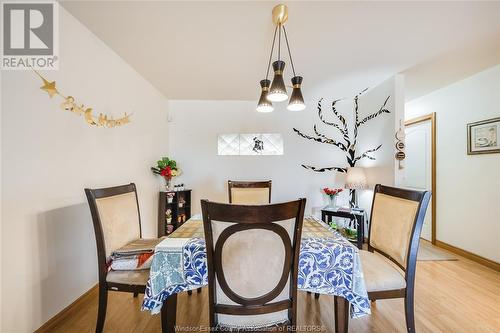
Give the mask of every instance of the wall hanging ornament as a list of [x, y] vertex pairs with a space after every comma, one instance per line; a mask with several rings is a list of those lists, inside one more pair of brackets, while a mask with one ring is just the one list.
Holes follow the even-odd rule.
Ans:
[[395, 158], [398, 162], [398, 166], [400, 170], [404, 168], [404, 159], [406, 158], [405, 149], [405, 136], [404, 127], [402, 123], [402, 121], [400, 121], [399, 129], [398, 130], [395, 135], [396, 140], [395, 147], [396, 149]]
[[55, 94], [61, 97], [65, 100], [60, 106], [63, 110], [71, 112], [81, 116], [83, 114], [86, 122], [90, 125], [95, 126], [113, 128], [111, 127], [121, 126], [130, 122], [130, 114], [125, 113], [123, 117], [115, 119], [111, 116], [108, 116], [101, 113], [97, 117], [93, 115], [92, 108], [87, 108], [82, 104], [78, 105], [73, 96], [66, 96], [62, 94], [57, 90], [55, 81], [47, 81], [39, 72], [32, 68], [35, 74], [41, 78], [43, 82], [43, 86], [39, 88], [47, 93], [51, 99]]
[[[323, 99], [319, 100], [317, 106], [319, 119], [324, 124], [333, 127], [337, 133], [341, 135], [343, 139], [336, 140], [324, 134], [319, 131], [315, 123], [313, 127], [315, 135], [311, 135], [305, 134], [296, 128], [292, 128], [298, 135], [306, 139], [322, 143], [331, 145], [343, 151], [346, 155], [347, 167], [340, 166], [322, 167], [320, 168], [313, 166], [302, 164], [302, 167], [316, 172], [335, 171], [345, 173], [348, 167], [354, 167], [358, 161], [366, 158], [372, 160], [377, 159], [371, 155], [382, 147], [381, 144], [360, 154], [356, 154], [356, 148], [359, 129], [371, 120], [385, 113], [390, 113], [386, 106], [390, 96], [387, 97], [378, 111], [359, 120], [359, 97], [369, 89], [366, 88], [354, 97], [354, 121], [351, 130], [348, 124], [346, 118], [338, 112], [336, 105], [341, 99], [334, 100], [331, 106], [331, 110], [335, 118], [334, 122], [326, 120], [323, 113], [322, 104]], [[355, 203], [355, 194], [354, 190], [350, 190], [350, 202], [352, 207]]]

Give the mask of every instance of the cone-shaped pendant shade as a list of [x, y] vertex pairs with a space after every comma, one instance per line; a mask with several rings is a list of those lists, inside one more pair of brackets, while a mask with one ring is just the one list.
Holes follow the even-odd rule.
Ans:
[[271, 85], [270, 90], [267, 96], [267, 99], [272, 102], [279, 102], [284, 101], [288, 98], [286, 89], [283, 78], [283, 71], [285, 66], [285, 62], [279, 60], [274, 62], [273, 63], [273, 69], [275, 74]]
[[274, 109], [272, 104], [267, 98], [268, 93], [269, 91], [269, 87], [271, 83], [270, 80], [265, 79], [260, 81], [261, 89], [262, 89], [261, 94], [256, 110], [263, 113], [272, 112]]
[[287, 109], [290, 111], [301, 111], [305, 109], [306, 107], [301, 90], [301, 85], [303, 78], [300, 76], [297, 76], [293, 77], [291, 81], [292, 81], [293, 89]]

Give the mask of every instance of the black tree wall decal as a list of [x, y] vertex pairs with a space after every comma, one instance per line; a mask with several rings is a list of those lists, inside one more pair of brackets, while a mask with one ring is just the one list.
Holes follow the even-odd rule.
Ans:
[[[359, 97], [369, 89], [365, 89], [354, 97], [354, 121], [351, 127], [348, 124], [345, 117], [338, 112], [336, 106], [340, 99], [334, 100], [331, 106], [331, 110], [334, 116], [335, 120], [331, 121], [326, 120], [323, 113], [322, 104], [323, 99], [319, 99], [317, 107], [319, 120], [324, 124], [333, 127], [337, 135], [340, 134], [341, 139], [337, 140], [318, 131], [317, 124], [313, 126], [314, 135], [309, 135], [302, 132], [296, 128], [292, 128], [298, 135], [306, 139], [330, 145], [342, 150], [346, 155], [347, 166], [340, 166], [318, 167], [302, 164], [304, 168], [317, 172], [333, 171], [342, 172], [346, 172], [348, 167], [354, 167], [357, 162], [365, 158], [375, 160], [372, 154], [383, 146], [379, 145], [360, 154], [356, 155], [356, 149], [358, 134], [358, 130], [369, 121], [385, 113], [391, 113], [386, 107], [390, 94], [385, 100], [383, 104], [378, 111], [367, 116], [359, 120]], [[351, 203], [353, 200], [353, 193], [351, 190]]]

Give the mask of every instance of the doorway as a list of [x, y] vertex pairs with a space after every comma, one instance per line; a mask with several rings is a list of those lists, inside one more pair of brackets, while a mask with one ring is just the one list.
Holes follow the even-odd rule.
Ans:
[[422, 230], [421, 237], [435, 244], [436, 240], [436, 137], [436, 119], [435, 112], [431, 114], [405, 121], [405, 137], [406, 148], [405, 175], [403, 181], [403, 185], [408, 188], [419, 190], [429, 190], [432, 192], [431, 201], [428, 207]]

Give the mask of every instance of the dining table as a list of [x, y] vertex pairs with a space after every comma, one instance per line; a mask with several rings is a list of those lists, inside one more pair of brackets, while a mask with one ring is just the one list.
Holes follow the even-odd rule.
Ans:
[[[365, 286], [360, 260], [359, 249], [350, 242], [344, 236], [316, 217], [306, 216], [304, 220], [300, 248], [297, 287], [301, 291], [335, 296], [335, 332], [347, 332], [349, 317], [356, 318], [370, 314], [370, 303]], [[161, 312], [162, 332], [174, 332], [176, 318], [177, 296], [179, 292], [194, 290], [208, 285], [208, 272], [202, 215], [194, 215], [165, 239], [156, 246], [151, 265], [149, 279], [147, 283], [142, 307], [142, 311], [150, 311], [153, 315]]]

